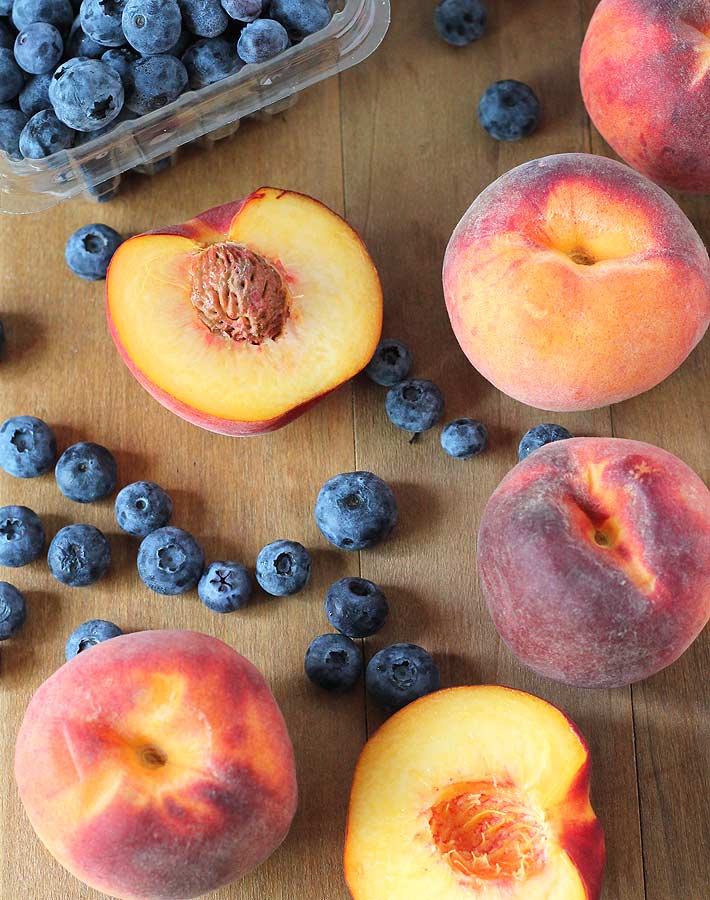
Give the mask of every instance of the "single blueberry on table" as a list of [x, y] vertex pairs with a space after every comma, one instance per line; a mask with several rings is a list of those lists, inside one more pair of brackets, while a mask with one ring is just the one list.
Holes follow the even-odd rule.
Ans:
[[219, 81], [237, 72], [243, 65], [237, 54], [234, 43], [223, 38], [219, 37], [211, 39], [205, 39], [198, 41], [189, 48], [182, 57], [182, 61], [188, 73], [190, 89], [197, 90]]
[[81, 26], [81, 18], [77, 15], [72, 26], [66, 47], [66, 56], [69, 58], [79, 57], [96, 59], [100, 58], [107, 48], [87, 35]]
[[555, 424], [540, 424], [527, 431], [523, 437], [519, 445], [518, 452], [519, 462], [525, 459], [533, 452], [546, 444], [562, 440], [573, 438], [573, 435], [565, 427]]
[[6, 640], [14, 636], [23, 626], [27, 617], [27, 609], [24, 597], [16, 587], [6, 582], [0, 582], [0, 641]]
[[247, 25], [242, 31], [237, 44], [237, 51], [240, 58], [247, 64], [261, 63], [273, 58], [287, 49], [290, 45], [288, 34], [283, 26], [277, 21], [270, 19], [258, 19]]
[[366, 671], [366, 689], [373, 700], [386, 709], [396, 711], [417, 699], [438, 690], [440, 686], [440, 675], [433, 657], [425, 650], [419, 646], [407, 643], [398, 643], [381, 650], [371, 658]]
[[69, 33], [74, 17], [74, 12], [70, 0], [15, 0], [12, 7], [12, 20], [16, 30], [21, 31], [30, 24], [40, 22], [54, 25], [63, 34]]
[[268, 4], [268, 0], [221, 0], [221, 4], [229, 17], [239, 22], [249, 23], [253, 21], [261, 16], [265, 6]]
[[31, 563], [41, 555], [45, 542], [45, 532], [40, 518], [29, 508], [22, 506], [7, 506], [0, 509], [0, 565], [11, 567], [20, 567]]
[[140, 53], [144, 55], [152, 55], [168, 52], [180, 38], [182, 30], [182, 16], [177, 0], [127, 0], [122, 17], [123, 30], [129, 44]]
[[167, 525], [172, 517], [173, 503], [168, 493], [156, 483], [148, 481], [140, 481], [128, 485], [119, 492], [115, 502], [115, 512], [118, 525], [124, 531], [135, 536], [143, 538], [152, 532]]
[[479, 104], [479, 121], [488, 134], [496, 140], [507, 141], [517, 141], [532, 134], [538, 126], [540, 119], [540, 106], [538, 98], [532, 89], [524, 83], [514, 80], [503, 80], [490, 85], [484, 93]]
[[317, 686], [335, 693], [342, 693], [354, 688], [362, 672], [363, 663], [361, 650], [351, 639], [342, 634], [324, 634], [315, 638], [308, 647], [305, 657], [304, 666], [307, 677]]
[[54, 537], [48, 550], [48, 563], [51, 574], [60, 582], [71, 587], [86, 587], [95, 583], [105, 575], [111, 562], [111, 552], [109, 542], [100, 530], [93, 526], [84, 524], [65, 526]]
[[17, 416], [6, 420], [0, 427], [0, 467], [9, 474], [21, 478], [30, 478], [37, 477], [51, 471], [56, 460], [57, 446], [53, 431], [43, 420], [30, 416]]
[[270, 11], [270, 16], [283, 25], [291, 39], [295, 42], [299, 41], [309, 35], [319, 31], [326, 27], [330, 21], [332, 16], [327, 0], [271, 0]]
[[306, 548], [296, 541], [279, 540], [266, 545], [258, 555], [256, 563], [256, 579], [264, 591], [273, 596], [286, 596], [294, 594], [303, 589], [309, 580], [311, 572], [311, 558]]
[[56, 27], [47, 23], [32, 23], [19, 33], [15, 41], [14, 50], [15, 59], [20, 67], [27, 73], [36, 75], [49, 73], [53, 71], [60, 61], [64, 52], [64, 43], [61, 35]]
[[65, 250], [65, 257], [67, 264], [73, 273], [86, 280], [101, 280], [105, 279], [111, 259], [122, 242], [121, 236], [113, 229], [106, 225], [96, 223], [82, 227], [71, 235], [67, 242]]
[[209, 38], [216, 37], [224, 33], [229, 24], [229, 18], [225, 12], [219, 0], [178, 0], [184, 22], [187, 28], [193, 34], [199, 37]]
[[176, 100], [188, 85], [188, 73], [182, 61], [168, 54], [139, 58], [135, 63], [131, 64], [125, 76], [126, 86], [126, 107], [139, 115], [145, 115], [162, 107]]
[[75, 143], [76, 134], [74, 130], [58, 119], [53, 109], [44, 109], [37, 113], [29, 119], [20, 136], [19, 143], [20, 151], [25, 158], [32, 159], [41, 159], [60, 151], [71, 148]]
[[7, 154], [12, 160], [22, 160], [22, 155], [19, 142], [21, 134], [28, 120], [27, 116], [24, 112], [14, 109], [0, 109], [0, 150]]
[[60, 78], [55, 74], [50, 92], [51, 97], [57, 117], [67, 125], [78, 131], [89, 132], [102, 128], [114, 120], [120, 113], [124, 103], [124, 90], [122, 81], [113, 69], [102, 60], [90, 59], [84, 60], [64, 69]]
[[386, 398], [386, 413], [392, 424], [401, 429], [415, 434], [430, 430], [440, 419], [444, 410], [444, 400], [441, 391], [433, 382], [423, 379], [410, 379], [401, 382], [389, 391]]
[[397, 504], [392, 490], [381, 478], [369, 472], [359, 471], [338, 475], [326, 482], [319, 492], [315, 507], [315, 520], [320, 531], [331, 543], [343, 550], [356, 551], [371, 547], [383, 540], [391, 532], [397, 521]]
[[83, 0], [80, 10], [81, 25], [85, 33], [98, 43], [108, 47], [122, 46], [126, 41], [122, 26], [122, 17], [125, 4], [125, 0]]
[[80, 653], [98, 644], [122, 635], [123, 631], [114, 623], [104, 620], [90, 620], [77, 627], [68, 638], [65, 649], [65, 657], [68, 662]]
[[446, 425], [441, 434], [441, 446], [448, 455], [457, 459], [468, 459], [481, 453], [486, 447], [488, 436], [487, 429], [482, 422], [468, 418], [461, 418]]
[[328, 590], [325, 601], [325, 609], [328, 620], [335, 629], [351, 638], [363, 638], [371, 636], [381, 630], [387, 620], [389, 609], [387, 599], [379, 587], [367, 579], [356, 577], [348, 577], [335, 582]]
[[139, 550], [137, 565], [139, 575], [147, 587], [158, 594], [175, 595], [186, 593], [196, 587], [203, 572], [205, 563], [203, 551], [193, 536], [181, 529], [173, 526], [167, 526], [153, 531], [142, 540]]
[[485, 4], [479, 0], [441, 0], [435, 11], [435, 23], [438, 33], [445, 41], [453, 46], [460, 47], [466, 46], [482, 37], [485, 31], [487, 19], [487, 10]]
[[198, 585], [198, 594], [203, 604], [213, 612], [224, 614], [240, 610], [247, 605], [251, 597], [253, 586], [252, 579], [246, 567], [238, 563], [230, 561], [216, 561], [211, 564], [202, 575]]
[[93, 503], [108, 496], [114, 491], [117, 481], [117, 465], [115, 459], [107, 448], [92, 442], [80, 442], [69, 447], [58, 460], [55, 470], [56, 482], [62, 494], [72, 501], [80, 503]]
[[18, 96], [24, 85], [24, 81], [25, 77], [23, 71], [18, 64], [12, 50], [5, 48], [0, 48], [0, 102], [4, 103], [12, 100]]
[[[139, 53], [129, 46], [125, 46], [118, 48], [112, 48], [104, 52], [101, 57], [102, 61], [111, 67], [120, 77], [125, 91], [128, 86], [128, 76], [131, 65], [137, 61], [140, 57]], [[125, 106], [122, 112], [126, 110]], [[120, 120], [120, 115], [117, 120]]]
[[374, 382], [382, 386], [391, 387], [405, 380], [410, 373], [413, 361], [412, 353], [406, 345], [399, 340], [391, 339], [383, 339], [379, 343], [371, 360], [365, 369], [365, 374]]
[[52, 79], [52, 73], [46, 73], [29, 79], [25, 84], [19, 96], [19, 104], [22, 111], [28, 118], [43, 110], [48, 110], [53, 108], [49, 97], [49, 89]]

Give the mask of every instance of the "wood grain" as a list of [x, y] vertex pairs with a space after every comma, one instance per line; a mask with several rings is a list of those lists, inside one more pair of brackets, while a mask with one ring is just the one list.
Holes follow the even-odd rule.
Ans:
[[[434, 36], [431, 1], [394, 0], [391, 32], [372, 60], [308, 92], [294, 108], [268, 125], [250, 124], [211, 151], [190, 151], [173, 170], [155, 179], [131, 178], [117, 200], [103, 208], [79, 201], [28, 219], [0, 219], [0, 314], [11, 337], [7, 360], [0, 367], [0, 419], [19, 413], [39, 414], [55, 427], [62, 447], [80, 439], [95, 439], [117, 451], [122, 483], [149, 477], [167, 486], [176, 500], [175, 522], [197, 534], [211, 558], [227, 556], [253, 564], [258, 548], [277, 537], [297, 538], [314, 550], [314, 580], [306, 592], [286, 601], [261, 598], [242, 614], [224, 617], [210, 615], [195, 598], [160, 598], [144, 589], [134, 572], [135, 544], [117, 533], [110, 502], [83, 509], [61, 498], [51, 477], [24, 483], [0, 476], [0, 503], [26, 503], [43, 516], [51, 533], [72, 520], [95, 523], [109, 534], [116, 558], [111, 576], [94, 588], [75, 592], [54, 583], [41, 561], [8, 577], [27, 593], [31, 615], [23, 635], [0, 648], [0, 886], [2, 900], [94, 900], [100, 896], [69, 877], [39, 845], [22, 813], [11, 774], [14, 737], [30, 694], [63, 660], [63, 640], [78, 623], [92, 617], [112, 618], [127, 630], [172, 626], [206, 631], [228, 641], [264, 670], [291, 726], [299, 765], [302, 803], [292, 832], [282, 850], [241, 885], [209, 895], [217, 900], [347, 900], [340, 863], [347, 796], [357, 752], [382, 718], [360, 691], [337, 700], [318, 694], [302, 676], [302, 657], [310, 638], [328, 629], [321, 602], [328, 583], [358, 571], [384, 585], [393, 613], [385, 630], [365, 647], [368, 656], [387, 643], [408, 639], [436, 651], [445, 684], [500, 682], [532, 691], [556, 703], [578, 723], [593, 751], [593, 800], [605, 828], [609, 854], [604, 900], [700, 900], [708, 895], [708, 674], [710, 640], [702, 637], [677, 665], [631, 690], [581, 692], [555, 685], [520, 668], [500, 643], [485, 609], [475, 577], [475, 537], [484, 503], [516, 458], [516, 444], [525, 429], [551, 416], [508, 400], [470, 368], [453, 338], [444, 309], [440, 277], [442, 255], [453, 226], [481, 189], [506, 169], [533, 157], [573, 150], [609, 151], [589, 127], [577, 85], [577, 57], [592, 0], [501, 0], [489, 3], [491, 22], [486, 39], [462, 52], [446, 47]], [[447, 397], [447, 416], [475, 415], [491, 428], [491, 450], [475, 461], [462, 465], [441, 453], [436, 431], [412, 445], [385, 420], [383, 390], [358, 379], [280, 433], [246, 441], [209, 435], [173, 417], [144, 394], [118, 360], [105, 327], [101, 288], [72, 279], [63, 265], [63, 241], [77, 226], [99, 219], [128, 234], [187, 218], [201, 210], [241, 196], [264, 182], [310, 192], [343, 213], [360, 230], [380, 269], [386, 296], [386, 333], [409, 341], [416, 355], [416, 374], [437, 380]], [[625, 436], [654, 442], [680, 455], [708, 481], [710, 477], [710, 346], [707, 339], [680, 371], [655, 391], [610, 409], [553, 416], [577, 434]], [[392, 483], [400, 503], [401, 525], [386, 545], [358, 556], [330, 550], [312, 523], [316, 491], [329, 476], [358, 466], [378, 473]], [[487, 84], [505, 76], [529, 82], [544, 100], [545, 120], [538, 134], [520, 144], [500, 145], [486, 138], [475, 121], [476, 101]], [[709, 242], [710, 201], [678, 198]]]

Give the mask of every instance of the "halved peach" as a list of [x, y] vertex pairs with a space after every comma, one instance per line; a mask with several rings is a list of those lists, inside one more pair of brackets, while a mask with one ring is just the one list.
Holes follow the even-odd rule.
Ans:
[[459, 687], [434, 693], [410, 705], [386, 722], [367, 744], [358, 762], [352, 791], [345, 850], [345, 876], [354, 900], [540, 900], [596, 900], [600, 895], [605, 854], [603, 834], [589, 801], [589, 753], [578, 730], [560, 711], [543, 700], [523, 692], [499, 686]]
[[242, 201], [213, 209], [185, 224], [142, 235], [125, 242], [114, 256], [107, 278], [107, 312], [111, 333], [124, 361], [142, 386], [158, 401], [184, 419], [212, 431], [235, 436], [268, 432], [289, 423], [317, 400], [357, 374], [370, 360], [380, 337], [382, 322], [382, 293], [376, 269], [358, 234], [340, 217], [315, 199], [289, 191], [263, 187]]

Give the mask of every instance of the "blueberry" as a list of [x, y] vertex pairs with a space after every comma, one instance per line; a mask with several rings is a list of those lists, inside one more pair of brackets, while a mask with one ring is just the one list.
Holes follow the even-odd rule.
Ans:
[[115, 490], [117, 479], [117, 465], [115, 459], [108, 449], [98, 444], [90, 442], [80, 442], [69, 447], [58, 460], [55, 471], [56, 482], [63, 495], [74, 502], [83, 503], [93, 503], [110, 495]]
[[33, 478], [51, 471], [55, 463], [57, 450], [56, 440], [53, 431], [43, 420], [30, 416], [18, 416], [6, 420], [0, 427], [0, 467], [9, 474], [21, 478]]
[[32, 23], [20, 32], [15, 40], [14, 53], [16, 61], [25, 72], [36, 75], [50, 73], [55, 69], [61, 59], [64, 52], [64, 43], [61, 35], [56, 27], [47, 23]]
[[22, 627], [26, 621], [27, 613], [26, 603], [24, 597], [17, 588], [6, 582], [0, 582], [0, 641], [6, 640], [14, 636]]
[[237, 44], [237, 51], [241, 59], [247, 64], [264, 62], [276, 56], [288, 48], [290, 44], [288, 34], [282, 25], [274, 20], [266, 19], [258, 19], [247, 25], [242, 31]]
[[252, 580], [247, 568], [238, 563], [229, 561], [218, 561], [212, 563], [201, 577], [198, 587], [198, 594], [203, 604], [214, 612], [224, 614], [242, 609], [249, 602], [253, 587]]
[[157, 593], [165, 595], [174, 595], [186, 593], [196, 587], [204, 570], [204, 553], [194, 537], [182, 529], [172, 526], [167, 526], [154, 531], [144, 538], [140, 545], [137, 564], [139, 575], [148, 588]]
[[122, 26], [122, 17], [125, 4], [125, 0], [83, 0], [80, 10], [81, 25], [85, 33], [102, 45], [109, 47], [122, 46], [126, 41]]
[[166, 491], [154, 482], [140, 480], [125, 487], [119, 493], [115, 502], [115, 511], [117, 522], [122, 530], [137, 537], [145, 537], [152, 532], [167, 525], [171, 518], [173, 510], [172, 499]]
[[398, 643], [381, 650], [371, 658], [366, 671], [366, 689], [373, 700], [388, 710], [398, 710], [417, 699], [438, 690], [440, 686], [440, 676], [435, 661], [429, 653], [419, 646], [407, 643]]
[[48, 91], [50, 100], [53, 105], [58, 96], [58, 91], [60, 82], [71, 69], [80, 63], [89, 60], [85, 57], [75, 57], [64, 61], [55, 71], [52, 75]]
[[479, 421], [468, 418], [461, 418], [446, 425], [441, 434], [441, 446], [448, 455], [458, 459], [468, 459], [481, 453], [485, 448], [489, 434], [484, 424]]
[[368, 548], [380, 542], [390, 533], [397, 521], [397, 504], [392, 489], [381, 479], [372, 473], [360, 471], [338, 475], [326, 482], [319, 492], [315, 508], [316, 524], [324, 536], [338, 548], [350, 551], [356, 551]]
[[127, 0], [122, 17], [123, 31], [130, 45], [143, 55], [152, 55], [168, 52], [179, 40], [182, 30], [182, 16], [177, 0]]
[[95, 40], [86, 33], [81, 26], [81, 18], [78, 16], [73, 23], [67, 43], [66, 48], [66, 56], [70, 58], [79, 57], [96, 59], [100, 58], [107, 48]]
[[212, 38], [221, 35], [227, 28], [229, 24], [229, 18], [226, 14], [219, 0], [178, 0], [184, 22], [187, 28], [197, 37]]
[[243, 64], [237, 54], [233, 43], [223, 38], [202, 39], [192, 45], [183, 56], [182, 60], [188, 73], [190, 87], [194, 90], [200, 89], [223, 79], [239, 71]]
[[127, 46], [119, 48], [112, 48], [104, 52], [101, 58], [103, 62], [110, 66], [120, 77], [125, 91], [128, 86], [128, 78], [131, 65], [139, 59], [140, 55], [132, 47]]
[[122, 242], [121, 236], [113, 229], [108, 226], [96, 223], [82, 227], [72, 234], [67, 242], [65, 250], [65, 260], [73, 273], [86, 280], [100, 280], [105, 279], [111, 259]]
[[448, 43], [457, 47], [463, 47], [481, 38], [485, 31], [487, 19], [487, 8], [481, 0], [441, 0], [435, 11], [435, 25], [440, 36]]
[[27, 115], [19, 110], [11, 109], [0, 109], [0, 150], [7, 154], [12, 160], [22, 160], [22, 154], [20, 150], [19, 142], [20, 136], [28, 120]]
[[0, 48], [13, 50], [14, 46], [15, 38], [14, 30], [11, 30], [9, 26], [6, 25], [0, 20]]
[[444, 410], [444, 400], [441, 391], [433, 382], [422, 379], [410, 379], [399, 383], [388, 391], [386, 399], [386, 412], [392, 424], [403, 430], [414, 433], [420, 433], [431, 429], [440, 419]]
[[49, 89], [52, 79], [52, 73], [47, 73], [29, 78], [19, 96], [19, 104], [22, 111], [28, 118], [43, 110], [48, 110], [53, 108], [49, 97]]
[[540, 118], [540, 106], [538, 98], [530, 87], [516, 80], [504, 80], [491, 84], [483, 94], [479, 106], [479, 122], [492, 138], [503, 141], [517, 141], [532, 134], [538, 126]]
[[229, 17], [237, 21], [246, 23], [251, 22], [260, 17], [269, 0], [221, 0], [221, 4]]
[[132, 111], [140, 115], [145, 115], [170, 103], [177, 99], [187, 86], [188, 82], [187, 70], [180, 60], [168, 54], [164, 54], [139, 59], [131, 65], [126, 75], [126, 105]]
[[369, 580], [357, 577], [349, 577], [335, 582], [328, 590], [325, 601], [325, 609], [328, 620], [335, 629], [351, 638], [364, 638], [375, 634], [385, 625], [389, 610], [387, 599], [379, 587]]
[[309, 580], [311, 572], [311, 558], [306, 548], [298, 542], [283, 540], [279, 540], [265, 546], [258, 555], [256, 563], [256, 579], [264, 591], [274, 596], [285, 596], [295, 594], [304, 588]]
[[74, 146], [76, 132], [58, 119], [53, 110], [45, 109], [37, 113], [29, 119], [20, 136], [19, 145], [20, 151], [25, 158], [34, 159], [41, 159]]
[[109, 542], [100, 530], [91, 525], [80, 524], [63, 527], [54, 537], [48, 550], [48, 563], [50, 571], [57, 580], [70, 587], [84, 587], [92, 585], [103, 577], [108, 569], [111, 561], [111, 552]]
[[331, 12], [326, 0], [272, 0], [270, 8], [270, 15], [284, 26], [290, 37], [294, 42], [300, 41], [307, 36], [321, 30], [327, 26], [331, 19]]
[[16, 61], [12, 50], [4, 48], [0, 48], [0, 102], [6, 102], [12, 100], [17, 97], [24, 85], [24, 75], [22, 70]]
[[55, 74], [51, 88], [51, 97], [57, 117], [69, 126], [79, 131], [88, 132], [98, 130], [113, 121], [119, 114], [124, 104], [124, 89], [121, 79], [112, 68], [101, 60], [90, 59], [81, 61], [64, 70], [62, 75], [58, 80]]
[[569, 431], [560, 425], [552, 424], [540, 424], [527, 431], [520, 442], [518, 450], [518, 456], [520, 461], [525, 459], [536, 450], [549, 443], [572, 438], [574, 437]]
[[45, 541], [45, 535], [44, 528], [40, 519], [32, 510], [23, 506], [7, 506], [0, 509], [0, 565], [11, 567], [20, 567], [31, 563], [41, 555]]
[[361, 651], [351, 639], [341, 634], [325, 634], [315, 638], [311, 643], [306, 653], [304, 666], [307, 677], [319, 687], [337, 693], [343, 693], [353, 688], [362, 673], [363, 664]]
[[65, 649], [66, 660], [69, 661], [82, 652], [98, 644], [122, 635], [123, 631], [114, 623], [104, 620], [90, 620], [77, 627], [68, 638]]
[[30, 24], [40, 22], [52, 24], [61, 32], [65, 34], [69, 32], [74, 18], [74, 12], [69, 0], [15, 0], [12, 9], [12, 20], [16, 30], [21, 31]]
[[382, 386], [392, 387], [407, 378], [411, 370], [413, 361], [412, 354], [408, 347], [399, 340], [389, 339], [383, 339], [379, 343], [371, 360], [365, 370], [366, 375], [374, 382]]

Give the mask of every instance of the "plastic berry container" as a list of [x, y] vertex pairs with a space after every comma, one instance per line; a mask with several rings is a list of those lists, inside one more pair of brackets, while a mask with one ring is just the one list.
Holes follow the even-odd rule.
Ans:
[[98, 200], [110, 198], [117, 189], [123, 173], [134, 169], [149, 175], [172, 164], [182, 146], [196, 142], [208, 146], [235, 133], [243, 119], [254, 117], [266, 119], [292, 105], [301, 91], [364, 60], [378, 47], [385, 35], [390, 21], [390, 0], [332, 0], [334, 15], [328, 26], [267, 63], [246, 66], [234, 75], [199, 91], [189, 91], [169, 105], [137, 119], [120, 123], [110, 133], [40, 160], [14, 161], [0, 151], [0, 212], [20, 214], [38, 212], [83, 193]]

